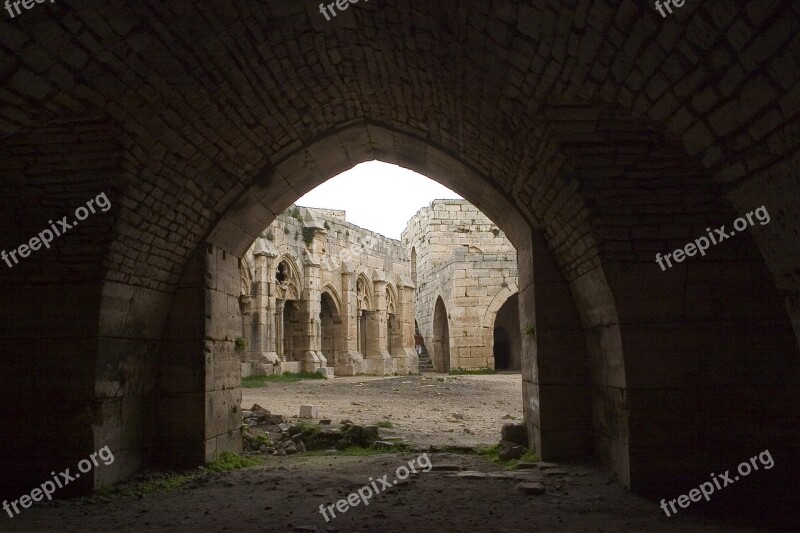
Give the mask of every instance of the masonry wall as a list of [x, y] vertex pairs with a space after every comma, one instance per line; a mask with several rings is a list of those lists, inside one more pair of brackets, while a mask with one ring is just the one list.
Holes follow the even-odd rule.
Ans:
[[[248, 345], [241, 352], [244, 374], [266, 374], [304, 370], [336, 375], [414, 373], [418, 372], [418, 358], [413, 349], [412, 285], [408, 264], [401, 243], [347, 222], [345, 211], [292, 206], [279, 216], [256, 240], [244, 256], [241, 266], [243, 333]], [[284, 353], [283, 338], [291, 335], [291, 353]], [[279, 268], [284, 268], [287, 279], [280, 283], [276, 277]], [[365, 344], [359, 345], [359, 328], [363, 328]], [[291, 313], [284, 315], [282, 311], [284, 305], [292, 305]], [[326, 303], [326, 314], [322, 316], [322, 297]], [[323, 348], [323, 336], [333, 340]], [[285, 316], [291, 316], [291, 324], [281, 322]]]
[[[516, 292], [517, 280], [517, 256], [514, 248], [499, 228], [474, 206], [463, 200], [434, 200], [430, 205], [419, 210], [409, 222], [401, 237], [409, 258], [415, 251], [417, 288], [416, 292], [415, 315], [421, 335], [429, 349], [436, 370], [494, 368], [494, 359], [492, 354], [494, 321], [497, 313], [507, 298]], [[441, 353], [437, 353], [434, 326], [434, 311], [438, 298], [442, 298], [446, 309], [449, 327], [450, 365], [441, 360]]]

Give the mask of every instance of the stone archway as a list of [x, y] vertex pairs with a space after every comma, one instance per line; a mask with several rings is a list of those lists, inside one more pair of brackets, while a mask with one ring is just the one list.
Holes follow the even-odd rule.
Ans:
[[495, 370], [516, 371], [521, 370], [521, 339], [522, 333], [520, 329], [518, 295], [515, 293], [507, 298], [496, 314], [492, 329], [493, 337], [493, 346], [494, 366]]
[[322, 290], [320, 298], [320, 304], [321, 350], [323, 355], [326, 359], [329, 366], [333, 366], [337, 363], [343, 362], [341, 353], [346, 349], [345, 343], [346, 339], [342, 326], [342, 320], [339, 308], [331, 293], [327, 290]]
[[441, 297], [438, 297], [435, 304], [434, 312], [433, 327], [432, 358], [435, 371], [446, 373], [450, 371], [450, 346], [449, 321], [446, 307]]
[[[152, 461], [199, 463], [237, 445], [237, 391], [231, 331], [241, 331], [235, 263], [266, 223], [311, 187], [359, 162], [376, 158], [397, 163], [439, 180], [476, 204], [512, 239], [520, 254], [520, 321], [532, 334], [523, 337], [526, 418], [544, 458], [587, 431], [560, 409], [572, 405], [579, 360], [562, 356], [586, 353], [590, 371], [593, 450], [636, 490], [678, 482], [686, 486], [745, 455], [742, 443], [780, 448], [796, 458], [797, 429], [788, 430], [780, 417], [797, 415], [797, 350], [800, 333], [798, 223], [796, 73], [793, 51], [799, 24], [791, 1], [686, 5], [665, 21], [648, 5], [598, 3], [594, 8], [539, 2], [484, 5], [479, 17], [454, 12], [446, 3], [362, 4], [356, 26], [330, 26], [320, 33], [299, 2], [253, 9], [225, 4], [227, 32], [193, 6], [180, 18], [163, 5], [143, 3], [125, 9], [134, 36], [108, 30], [107, 20], [118, 20], [115, 6], [101, 6], [80, 17], [80, 24], [58, 24], [58, 12], [40, 22], [57, 24], [59, 39], [40, 39], [38, 25], [17, 27], [15, 51], [5, 47], [9, 84], [2, 97], [3, 212], [15, 213], [5, 235], [15, 247], [41, 230], [42, 221], [69, 213], [77, 197], [107, 190], [114, 206], [107, 216], [91, 219], [2, 278], [7, 299], [26, 303], [4, 312], [8, 386], [2, 391], [7, 423], [24, 437], [4, 444], [2, 456], [25, 462], [33, 484], [59, 464], [68, 465], [114, 436], [115, 470], [100, 470], [88, 484], [117, 479]], [[696, 237], [695, 230], [726, 223], [762, 204], [774, 215], [772, 222], [663, 273], [653, 262], [653, 252], [672, 250]], [[56, 441], [31, 433], [21, 413], [41, 396], [69, 400], [69, 413], [47, 418], [63, 437]], [[65, 58], [64, 51], [85, 49], [85, 32], [101, 35], [87, 61]], [[44, 379], [39, 368], [56, 377], [66, 367], [72, 380]], [[383, 32], [388, 8], [397, 22]], [[414, 41], [415, 52], [391, 45]], [[152, 404], [166, 416], [151, 421]], [[690, 441], [694, 454], [677, 453]], [[14, 353], [38, 354], [20, 362]], [[221, 39], [236, 37], [235, 51]]]

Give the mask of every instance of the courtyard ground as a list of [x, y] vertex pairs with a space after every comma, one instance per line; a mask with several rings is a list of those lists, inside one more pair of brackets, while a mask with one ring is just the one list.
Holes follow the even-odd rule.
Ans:
[[247, 409], [255, 403], [274, 413], [289, 417], [299, 415], [299, 405], [317, 405], [320, 418], [330, 418], [335, 423], [346, 418], [356, 424], [369, 425], [382, 421], [390, 421], [394, 429], [381, 431], [386, 435], [403, 436], [414, 445], [463, 445], [496, 444], [500, 437], [500, 429], [504, 423], [522, 421], [522, 387], [521, 374], [507, 374], [450, 376], [439, 374], [385, 378], [365, 376], [343, 377], [330, 380], [309, 380], [293, 383], [270, 382], [263, 388], [243, 389], [242, 407]]
[[[24, 511], [19, 517], [0, 519], [0, 531], [170, 531], [231, 531], [262, 532], [285, 531], [466, 532], [593, 531], [759, 531], [740, 527], [736, 519], [719, 512], [715, 521], [707, 521], [689, 509], [667, 519], [657, 502], [631, 495], [608, 469], [590, 461], [579, 464], [545, 465], [528, 470], [509, 471], [481, 456], [446, 453], [427, 453], [435, 469], [428, 472], [419, 450], [405, 453], [362, 456], [315, 455], [269, 456], [261, 466], [220, 474], [209, 472], [176, 490], [140, 496], [93, 497], [41, 505]], [[520, 375], [448, 376], [432, 375], [389, 378], [354, 377], [287, 383], [268, 383], [264, 389], [243, 389], [243, 406], [257, 403], [277, 414], [294, 415], [302, 403], [318, 405], [322, 416], [364, 424], [390, 419], [396, 428], [381, 433], [405, 435], [416, 447], [446, 444], [471, 445], [497, 442], [502, 423], [521, 420], [521, 384]], [[318, 510], [321, 504], [330, 505], [387, 474], [389, 483], [396, 478], [396, 469], [416, 459], [417, 474], [381, 490], [365, 507], [362, 503], [326, 522]], [[519, 483], [541, 484], [530, 486], [535, 495], [522, 492]]]

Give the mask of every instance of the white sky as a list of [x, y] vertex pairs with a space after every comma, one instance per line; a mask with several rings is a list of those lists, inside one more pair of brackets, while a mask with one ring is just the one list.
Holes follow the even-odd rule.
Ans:
[[[459, 195], [429, 178], [399, 166], [378, 161], [372, 161], [360, 164], [332, 178], [309, 192], [298, 200], [295, 204], [302, 206], [345, 210], [347, 221], [363, 228], [371, 230], [390, 238], [399, 239], [409, 219], [421, 208], [427, 205], [434, 199], [461, 199]], [[367, 197], [363, 191], [368, 191]]]

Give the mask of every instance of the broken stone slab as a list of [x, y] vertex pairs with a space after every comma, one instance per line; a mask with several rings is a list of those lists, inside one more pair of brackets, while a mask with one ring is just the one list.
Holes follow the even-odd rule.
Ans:
[[437, 464], [432, 465], [431, 470], [432, 471], [448, 472], [451, 471], [460, 471], [461, 467], [454, 464], [443, 463]]
[[522, 481], [540, 481], [543, 479], [541, 473], [535, 471], [527, 470], [521, 471], [512, 471], [506, 472], [506, 477], [517, 480]]
[[527, 447], [528, 443], [528, 439], [527, 424], [521, 424], [507, 423], [502, 426], [501, 433], [501, 439], [515, 444]]
[[545, 493], [545, 488], [542, 483], [534, 482], [524, 482], [518, 484], [517, 487], [518, 490], [527, 495], [540, 495]]
[[318, 418], [318, 407], [314, 405], [304, 405], [300, 406], [299, 415], [300, 418]]
[[474, 479], [481, 479], [489, 477], [487, 473], [485, 473], [478, 471], [461, 471], [454, 476], [459, 478]]
[[569, 473], [565, 470], [561, 469], [549, 469], [543, 471], [543, 475], [547, 477], [550, 477], [567, 475]]
[[530, 470], [537, 469], [538, 467], [538, 463], [534, 462], [519, 462], [517, 465], [517, 470]]
[[544, 470], [556, 468], [559, 468], [559, 465], [552, 463], [540, 461], [538, 464], [539, 468], [539, 469]]
[[392, 448], [396, 446], [396, 443], [385, 440], [380, 440], [373, 442], [372, 446], [375, 448]]

